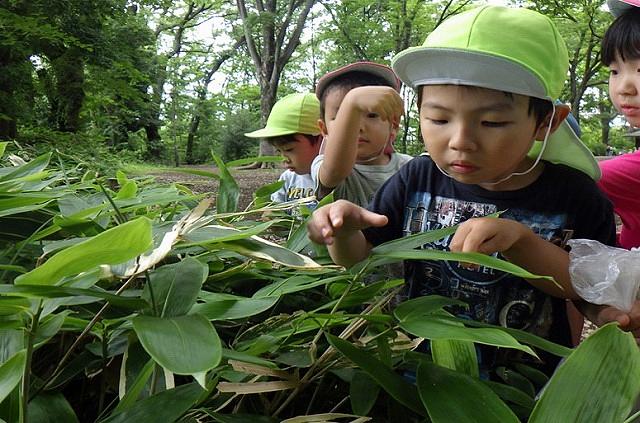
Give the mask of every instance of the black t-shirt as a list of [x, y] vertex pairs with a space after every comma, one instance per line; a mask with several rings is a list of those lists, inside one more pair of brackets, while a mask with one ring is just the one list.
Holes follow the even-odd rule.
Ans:
[[[615, 244], [615, 226], [611, 205], [588, 176], [570, 167], [544, 162], [545, 167], [538, 179], [528, 186], [514, 191], [488, 191], [476, 185], [462, 184], [441, 173], [429, 156], [423, 155], [408, 163], [379, 189], [368, 208], [389, 218], [389, 223], [383, 228], [370, 228], [364, 231], [366, 239], [375, 246], [400, 237], [455, 225], [471, 218], [502, 212], [501, 217], [516, 220], [526, 225], [543, 238], [560, 245], [572, 238], [594, 239], [608, 245]], [[570, 346], [570, 336], [564, 300], [552, 297], [535, 288], [523, 279], [495, 270], [482, 267], [475, 269], [464, 268], [452, 261], [405, 261], [405, 279], [408, 284], [406, 295], [410, 298], [424, 295], [437, 294], [465, 301], [469, 306], [469, 310], [455, 309], [457, 315], [480, 321], [529, 331], [554, 342]], [[451, 236], [424, 247], [448, 251]]]

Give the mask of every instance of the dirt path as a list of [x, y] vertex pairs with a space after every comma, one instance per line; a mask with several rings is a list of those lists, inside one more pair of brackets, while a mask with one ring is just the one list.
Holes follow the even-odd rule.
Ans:
[[[239, 209], [243, 209], [251, 202], [253, 193], [262, 186], [276, 181], [281, 173], [282, 169], [232, 169], [231, 172], [238, 184], [240, 189]], [[196, 193], [210, 193], [215, 197], [219, 185], [218, 180], [212, 178], [189, 174], [171, 171], [154, 172], [153, 175], [159, 183], [179, 183], [188, 187]], [[185, 166], [185, 168], [190, 168], [215, 172], [215, 167], [202, 165], [196, 166]]]

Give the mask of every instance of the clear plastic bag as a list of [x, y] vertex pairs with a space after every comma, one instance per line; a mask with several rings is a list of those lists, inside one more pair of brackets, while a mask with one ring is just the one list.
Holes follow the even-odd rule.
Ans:
[[568, 240], [571, 249], [569, 271], [571, 278], [572, 284], [577, 294], [590, 303], [610, 305], [624, 311], [630, 311], [640, 289], [640, 251], [636, 249], [629, 250], [607, 246], [597, 241], [584, 239]]

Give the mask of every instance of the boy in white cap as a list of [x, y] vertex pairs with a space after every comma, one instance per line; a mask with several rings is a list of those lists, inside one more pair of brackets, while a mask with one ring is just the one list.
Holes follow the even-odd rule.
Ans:
[[[378, 188], [405, 163], [413, 157], [393, 151], [392, 144], [395, 139], [402, 110], [402, 100], [398, 93], [400, 82], [390, 67], [372, 62], [363, 61], [350, 64], [328, 73], [319, 80], [316, 89], [316, 95], [320, 101], [321, 117], [318, 123], [324, 137], [321, 153], [312, 163], [311, 174], [317, 187], [316, 194], [320, 199], [333, 191], [335, 199], [345, 199], [362, 206], [366, 206]], [[378, 103], [375, 107], [367, 102], [373, 98]], [[376, 114], [366, 111], [376, 107]]]
[[[568, 274], [569, 254], [561, 247], [571, 236], [614, 243], [615, 231], [611, 206], [598, 190], [594, 181], [599, 175], [597, 162], [565, 122], [569, 107], [553, 104], [563, 86], [568, 68], [566, 45], [551, 20], [534, 11], [486, 5], [449, 18], [433, 31], [422, 46], [407, 49], [394, 57], [391, 65], [401, 80], [418, 91], [418, 104], [422, 134], [428, 154], [412, 160], [382, 186], [366, 210], [343, 200], [316, 210], [307, 228], [312, 241], [327, 244], [334, 262], [348, 266], [367, 258], [373, 246], [404, 236], [460, 224], [456, 234], [422, 248], [497, 255], [535, 274], [552, 276], [563, 288], [543, 279], [526, 280], [496, 270], [445, 261], [405, 261], [405, 275], [409, 297], [436, 294], [466, 301], [469, 309], [455, 308], [455, 314], [475, 320], [529, 331], [569, 347], [571, 340], [564, 298], [576, 298]], [[496, 353], [489, 353], [481, 360], [490, 370], [500, 363]], [[555, 364], [553, 356], [542, 370], [551, 371]], [[484, 217], [502, 211], [501, 218]]]
[[[320, 114], [320, 105], [314, 93], [297, 93], [286, 96], [274, 104], [265, 127], [244, 135], [251, 138], [266, 138], [285, 159], [284, 165], [287, 169], [280, 175], [279, 180], [284, 182], [283, 186], [271, 196], [272, 201], [279, 203], [310, 197], [314, 195], [314, 183], [310, 174], [311, 163], [318, 154], [321, 142], [320, 130], [317, 124]], [[306, 204], [312, 209], [317, 205], [317, 201], [313, 200]]]

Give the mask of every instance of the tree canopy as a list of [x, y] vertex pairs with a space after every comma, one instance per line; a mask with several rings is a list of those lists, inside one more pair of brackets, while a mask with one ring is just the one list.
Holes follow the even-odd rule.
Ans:
[[[11, 0], [0, 4], [0, 139], [14, 139], [27, 145], [46, 143], [64, 136], [72, 140], [88, 139], [114, 151], [169, 164], [196, 163], [209, 160], [211, 149], [226, 160], [268, 151], [242, 136], [264, 123], [276, 99], [295, 91], [312, 91], [319, 76], [336, 67], [361, 59], [387, 63], [397, 52], [420, 43], [444, 18], [477, 5], [469, 0], [433, 1], [405, 0], [377, 1], [351, 0], [237, 1], [95, 0]], [[602, 0], [587, 0], [579, 2], [538, 0], [530, 2], [511, 1], [512, 5], [534, 8], [555, 20], [569, 46], [570, 66], [562, 100], [570, 104], [582, 127], [584, 141], [596, 153], [602, 153], [608, 144], [622, 149], [631, 148], [622, 119], [617, 117], [607, 95], [607, 70], [599, 61], [600, 38], [612, 20]], [[406, 111], [399, 149], [412, 153], [421, 151], [414, 110]], [[403, 89], [408, 104], [414, 103], [414, 93]]]

